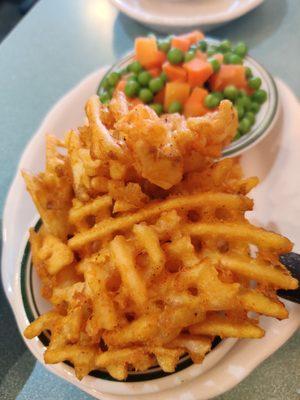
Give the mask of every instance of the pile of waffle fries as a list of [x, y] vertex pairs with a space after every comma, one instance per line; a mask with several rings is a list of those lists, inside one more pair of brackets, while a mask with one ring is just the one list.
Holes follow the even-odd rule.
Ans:
[[178, 114], [168, 114], [158, 117], [153, 110], [143, 104], [130, 108], [122, 92], [117, 92], [109, 105], [100, 104], [97, 96], [90, 97], [86, 106], [87, 124], [67, 133], [63, 141], [47, 135], [45, 172], [33, 176], [23, 170], [25, 182], [43, 222], [39, 232], [29, 231], [33, 264], [40, 278], [42, 295], [53, 305], [53, 309], [30, 324], [23, 333], [29, 340], [48, 330], [52, 335], [44, 356], [46, 363], [72, 362], [79, 380], [93, 370], [104, 369], [115, 379], [124, 380], [131, 371], [144, 371], [157, 364], [166, 372], [173, 372], [182, 354], [188, 354], [195, 363], [202, 362], [216, 336], [223, 338], [261, 338], [265, 332], [259, 325], [259, 314], [283, 320], [289, 314], [276, 295], [276, 289], [295, 289], [298, 284], [279, 261], [279, 255], [292, 249], [292, 243], [283, 236], [252, 225], [245, 217], [245, 212], [252, 210], [253, 202], [246, 194], [259, 182], [255, 177], [244, 179], [238, 159], [218, 159], [223, 147], [229, 143], [236, 132], [238, 121], [231, 103], [225, 99], [217, 110], [202, 117], [186, 118]]

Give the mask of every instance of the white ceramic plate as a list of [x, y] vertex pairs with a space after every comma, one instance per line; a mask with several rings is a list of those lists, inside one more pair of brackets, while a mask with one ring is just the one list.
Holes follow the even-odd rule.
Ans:
[[110, 0], [119, 10], [134, 19], [160, 32], [168, 33], [172, 31], [175, 32], [187, 31], [193, 27], [200, 27], [202, 30], [207, 31], [239, 17], [245, 14], [261, 4], [264, 0], [179, 0], [175, 1], [165, 0]]
[[[259, 340], [224, 341], [209, 354], [202, 365], [193, 365], [166, 377], [142, 382], [118, 383], [87, 375], [80, 383], [74, 376], [73, 369], [64, 363], [46, 366], [49, 370], [97, 398], [114, 400], [121, 397], [136, 400], [157, 399], [158, 393], [161, 400], [202, 400], [211, 398], [229, 389], [241, 381], [261, 362], [278, 348], [290, 337], [300, 324], [300, 307], [286, 301], [290, 314], [290, 319], [281, 322], [266, 318], [261, 318], [262, 325], [266, 328], [266, 336]], [[252, 218], [265, 226], [284, 233], [297, 243], [295, 250], [300, 251], [300, 240], [297, 222], [300, 217], [300, 177], [297, 171], [300, 143], [297, 139], [298, 127], [300, 123], [300, 106], [288, 88], [283, 83], [278, 82], [279, 92], [286, 111], [279, 116], [279, 121], [271, 135], [242, 157], [247, 174], [258, 174], [262, 179], [262, 184], [253, 192], [256, 202], [256, 211], [252, 213]], [[30, 289], [28, 264], [22, 262], [28, 236], [28, 229], [37, 219], [36, 212], [18, 171], [9, 192], [4, 210], [3, 227], [2, 277], [5, 291], [14, 312], [21, 333], [29, 323], [28, 304], [34, 314], [45, 311], [47, 304], [38, 295], [38, 282], [35, 276], [32, 277], [32, 289]], [[94, 93], [104, 71], [102, 70], [90, 75], [70, 92], [51, 110], [38, 131], [28, 144], [21, 159], [18, 170], [25, 169], [35, 172], [42, 170], [44, 165], [44, 133], [49, 132], [61, 136], [66, 131], [81, 124], [84, 120], [84, 105], [89, 96]], [[40, 339], [25, 342], [37, 359], [42, 363], [44, 347]], [[282, 209], [282, 203], [291, 205], [288, 209]], [[34, 309], [33, 298], [37, 305], [37, 310]]]

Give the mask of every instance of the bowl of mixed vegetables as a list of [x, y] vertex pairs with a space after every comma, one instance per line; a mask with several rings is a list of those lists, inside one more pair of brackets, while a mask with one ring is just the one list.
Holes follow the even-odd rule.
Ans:
[[239, 154], [256, 144], [271, 130], [276, 118], [278, 107], [278, 95], [275, 83], [271, 75], [249, 55], [247, 46], [243, 41], [233, 45], [229, 40], [220, 41], [210, 38], [205, 38], [203, 33], [199, 31], [194, 31], [187, 34], [158, 38], [153, 35], [136, 38], [134, 51], [112, 66], [107, 72], [101, 81], [97, 92], [102, 103], [108, 103], [117, 89], [123, 91], [132, 106], [143, 103], [148, 105], [159, 115], [166, 113], [180, 113], [187, 117], [198, 117], [214, 111], [223, 99], [229, 99], [236, 109], [239, 120], [239, 125], [235, 136], [230, 144], [223, 150], [223, 156], [230, 156]]

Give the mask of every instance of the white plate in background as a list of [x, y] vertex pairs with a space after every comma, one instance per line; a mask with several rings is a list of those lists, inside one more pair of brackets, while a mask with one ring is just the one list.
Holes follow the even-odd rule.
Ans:
[[113, 5], [126, 15], [151, 28], [164, 33], [171, 33], [187, 31], [197, 27], [205, 31], [207, 31], [237, 18], [245, 14], [261, 4], [265, 0], [178, 0], [174, 1], [168, 0], [109, 0]]

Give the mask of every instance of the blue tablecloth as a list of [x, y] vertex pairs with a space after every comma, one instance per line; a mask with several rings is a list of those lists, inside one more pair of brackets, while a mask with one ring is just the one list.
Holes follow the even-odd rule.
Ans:
[[[0, 173], [1, 190], [0, 195], [0, 206], [2, 207], [10, 183], [14, 175], [18, 160], [27, 142], [36, 130], [45, 114], [60, 97], [86, 75], [100, 66], [110, 64], [131, 48], [135, 36], [148, 32], [148, 29], [120, 14], [105, 0], [41, 0], [11, 33], [0, 46], [0, 130], [1, 134], [0, 155], [1, 164]], [[300, 93], [299, 65], [300, 61], [299, 45], [300, 41], [300, 0], [266, 0], [263, 5], [241, 18], [212, 32], [213, 36], [232, 39], [233, 41], [244, 40], [249, 44], [251, 54], [274, 74], [285, 80], [299, 97]], [[86, 395], [74, 387], [49, 373], [37, 363], [25, 347], [19, 334], [13, 316], [3, 293], [0, 288], [0, 400], [25, 399], [35, 400], [46, 399], [64, 400], [91, 399]], [[300, 398], [300, 333], [296, 333], [293, 338], [234, 389], [222, 396], [217, 400], [295, 400]]]

